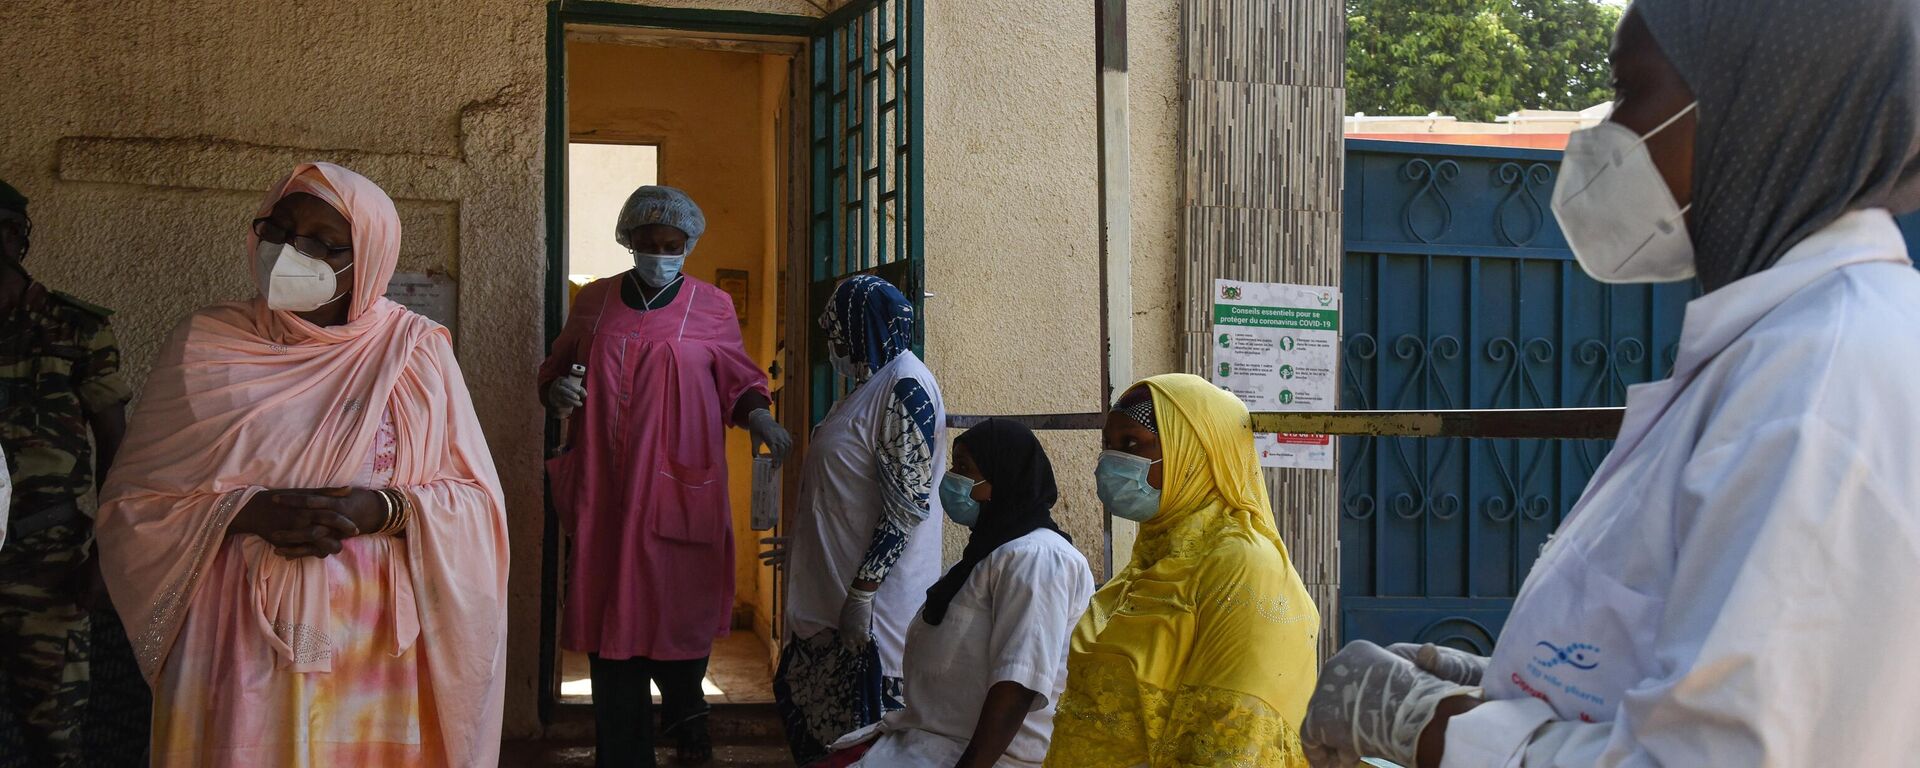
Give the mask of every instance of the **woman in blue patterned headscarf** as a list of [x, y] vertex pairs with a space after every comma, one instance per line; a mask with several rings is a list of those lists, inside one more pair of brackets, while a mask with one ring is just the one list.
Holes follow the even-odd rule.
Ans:
[[936, 487], [945, 467], [944, 408], [932, 374], [912, 350], [914, 309], [900, 290], [875, 276], [858, 276], [839, 285], [820, 321], [827, 334], [834, 368], [854, 388], [813, 432], [803, 467], [798, 514], [792, 535], [784, 646], [774, 688], [796, 764], [804, 767], [823, 761], [837, 738], [877, 722], [884, 713], [903, 708], [901, 659], [908, 625], [940, 571], [941, 537]]
[[833, 361], [838, 373], [851, 379], [858, 380], [857, 374], [871, 374], [909, 351], [913, 340], [913, 308], [901, 292], [883, 279], [869, 275], [861, 275], [848, 280], [838, 287], [821, 319], [821, 324], [833, 346]]

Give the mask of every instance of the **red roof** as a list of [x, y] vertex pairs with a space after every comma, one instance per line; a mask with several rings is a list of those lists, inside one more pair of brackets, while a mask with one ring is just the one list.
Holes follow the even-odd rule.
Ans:
[[1556, 133], [1520, 134], [1465, 134], [1411, 133], [1346, 133], [1347, 138], [1462, 145], [1491, 146], [1565, 150], [1569, 135]]

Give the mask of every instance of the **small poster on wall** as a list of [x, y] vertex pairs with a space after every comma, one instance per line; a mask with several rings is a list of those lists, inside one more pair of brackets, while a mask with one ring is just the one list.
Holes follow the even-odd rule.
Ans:
[[744, 270], [720, 269], [716, 271], [716, 286], [727, 293], [732, 299], [740, 326], [744, 327], [749, 323], [750, 302], [750, 273]]
[[[1252, 411], [1330, 411], [1336, 407], [1341, 292], [1331, 287], [1217, 280], [1214, 309], [1214, 382], [1237, 395]], [[1334, 441], [1327, 435], [1256, 434], [1256, 447], [1264, 467], [1333, 470]]]
[[425, 272], [400, 272], [393, 275], [386, 294], [387, 298], [448, 328], [450, 332], [457, 334], [457, 316], [458, 284], [450, 275], [435, 271]]

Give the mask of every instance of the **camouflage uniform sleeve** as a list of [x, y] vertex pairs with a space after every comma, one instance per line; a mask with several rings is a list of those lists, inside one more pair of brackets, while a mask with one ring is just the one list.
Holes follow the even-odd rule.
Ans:
[[124, 404], [131, 399], [132, 392], [121, 374], [121, 355], [110, 322], [103, 318], [84, 341], [87, 355], [79, 370], [75, 371], [76, 391], [87, 414], [97, 414]]

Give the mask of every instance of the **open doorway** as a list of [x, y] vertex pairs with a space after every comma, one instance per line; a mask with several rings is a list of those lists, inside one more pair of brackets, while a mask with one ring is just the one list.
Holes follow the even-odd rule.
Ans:
[[[797, 453], [837, 393], [815, 321], [835, 283], [854, 273], [871, 272], [895, 282], [919, 308], [923, 277], [923, 0], [826, 0], [819, 17], [554, 0], [548, 6], [547, 239], [551, 266], [545, 290], [548, 340], [559, 333], [572, 293], [570, 276], [594, 276], [624, 268], [622, 250], [601, 258], [589, 252], [612, 244], [611, 218], [630, 187], [646, 182], [650, 158], [654, 182], [684, 188], [705, 210], [710, 226], [687, 265], [687, 274], [722, 286], [735, 300], [749, 354], [769, 371], [777, 416], [795, 436]], [[728, 446], [736, 570], [735, 632], [718, 646], [704, 687], [714, 704], [764, 701], [782, 629], [784, 573], [759, 566], [756, 542], [765, 533], [749, 531], [749, 439], [735, 431]], [[550, 508], [544, 544], [541, 717], [554, 735], [580, 723], [592, 688], [578, 661], [557, 648], [568, 545]], [[783, 500], [776, 535], [791, 522], [799, 472], [791, 465], [780, 480]], [[573, 188], [569, 178], [580, 173], [609, 178], [600, 188]], [[550, 447], [558, 445], [558, 430], [549, 428]]]
[[[789, 211], [794, 124], [793, 73], [799, 41], [714, 40], [658, 30], [592, 25], [568, 25], [565, 30], [565, 173], [564, 224], [566, 301], [593, 280], [621, 275], [633, 266], [632, 255], [613, 238], [622, 201], [639, 185], [663, 184], [683, 189], [703, 210], [708, 227], [684, 265], [685, 275], [723, 289], [732, 299], [748, 354], [770, 374], [778, 404], [786, 306], [783, 288], [793, 231]], [[779, 583], [757, 557], [757, 540], [771, 534], [751, 529], [752, 448], [745, 432], [729, 429], [726, 451], [735, 563], [732, 633], [715, 644], [703, 688], [712, 704], [762, 704], [772, 701], [772, 661], [776, 656]], [[555, 646], [550, 661], [554, 699], [561, 704], [591, 704], [593, 693], [587, 657]], [[568, 546], [562, 545], [556, 576], [565, 577]], [[565, 586], [560, 587], [555, 610], [564, 610]]]

